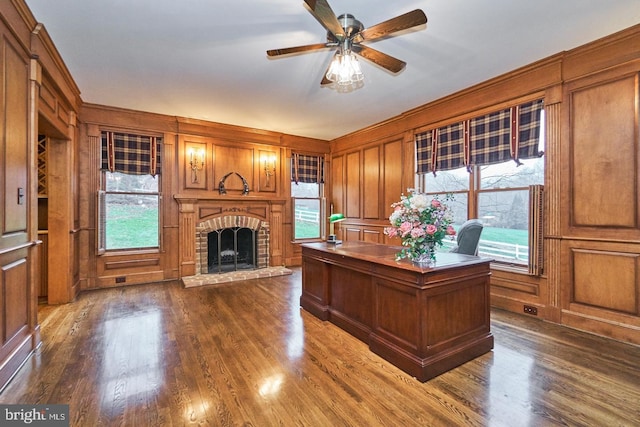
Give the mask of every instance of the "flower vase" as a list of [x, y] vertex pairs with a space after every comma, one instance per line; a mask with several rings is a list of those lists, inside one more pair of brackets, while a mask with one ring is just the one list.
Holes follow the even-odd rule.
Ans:
[[424, 268], [431, 267], [435, 265], [435, 249], [434, 245], [427, 245], [421, 250], [419, 255], [412, 260], [413, 264], [419, 267]]

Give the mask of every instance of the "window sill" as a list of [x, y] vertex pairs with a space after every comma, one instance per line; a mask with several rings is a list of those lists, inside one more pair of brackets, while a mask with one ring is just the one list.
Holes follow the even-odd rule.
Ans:
[[105, 257], [116, 256], [139, 255], [152, 254], [156, 254], [160, 253], [159, 248], [147, 248], [143, 249], [124, 249], [108, 250], [98, 255]]
[[528, 275], [528, 265], [499, 262], [493, 261], [491, 264], [491, 269], [513, 273], [520, 274]]
[[296, 244], [311, 243], [321, 242], [325, 241], [325, 239], [319, 238], [311, 238], [307, 239], [299, 239], [291, 241], [292, 244]]

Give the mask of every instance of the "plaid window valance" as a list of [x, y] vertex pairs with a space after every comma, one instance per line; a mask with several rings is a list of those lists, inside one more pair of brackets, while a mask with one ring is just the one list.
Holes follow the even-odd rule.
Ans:
[[297, 184], [298, 182], [309, 183], [324, 183], [324, 157], [320, 156], [306, 155], [294, 153], [293, 152], [291, 160], [291, 180]]
[[536, 100], [437, 129], [428, 131], [415, 135], [416, 149], [417, 173], [422, 174], [439, 170], [450, 170], [465, 166], [470, 170], [473, 165], [480, 166], [499, 163], [512, 159], [520, 165], [520, 159], [539, 157], [543, 155], [538, 149], [543, 100]]
[[465, 165], [465, 153], [467, 145], [465, 142], [465, 122], [461, 122], [437, 129], [437, 143], [435, 152], [436, 154], [436, 170], [447, 170], [456, 169]]
[[543, 100], [537, 100], [515, 107], [517, 111], [517, 120], [518, 118], [517, 128], [519, 132], [519, 139], [517, 145], [517, 159], [523, 159], [539, 157], [544, 154], [538, 151], [541, 117], [541, 113], [543, 109]]
[[162, 138], [105, 131], [101, 133], [102, 143], [102, 156], [101, 169], [113, 172], [118, 172], [135, 175], [143, 175], [148, 174], [155, 176], [161, 173], [161, 150]]
[[500, 111], [469, 120], [470, 133], [469, 137], [470, 153], [470, 165], [486, 165], [505, 162], [511, 159], [511, 108]]
[[416, 156], [417, 174], [425, 174], [432, 170], [433, 170], [432, 163], [432, 155], [433, 151], [432, 146], [434, 140], [433, 136], [436, 130], [430, 131], [424, 132], [415, 135], [416, 147]]

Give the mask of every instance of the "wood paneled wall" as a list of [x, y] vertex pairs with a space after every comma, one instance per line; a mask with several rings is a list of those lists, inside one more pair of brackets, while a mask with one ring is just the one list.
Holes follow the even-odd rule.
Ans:
[[382, 232], [385, 225], [382, 221], [391, 214], [390, 205], [398, 198], [400, 193], [406, 192], [405, 180], [409, 178], [404, 167], [405, 150], [402, 137], [396, 137], [371, 142], [356, 149], [332, 153], [332, 174], [333, 178], [331, 203], [334, 207], [334, 212], [344, 213], [348, 220], [337, 225], [336, 232], [342, 240], [361, 240], [379, 243], [385, 242], [385, 237]]
[[[0, 1], [0, 97], [3, 101], [0, 110], [0, 181], [3, 185], [0, 197], [0, 390], [40, 342], [37, 309], [41, 262], [50, 252], [44, 251], [39, 255], [38, 224], [38, 168], [37, 135], [41, 133], [67, 138], [65, 149], [69, 149], [66, 177], [73, 177], [74, 119], [79, 93], [46, 32], [35, 20], [23, 0]], [[54, 255], [69, 260], [62, 268], [65, 274], [57, 278], [65, 280], [60, 287], [73, 294], [73, 280], [77, 277], [76, 248], [68, 247], [65, 253], [61, 250]], [[67, 202], [72, 208], [73, 182], [65, 181], [63, 192], [57, 194], [61, 203]], [[74, 238], [67, 227], [59, 230], [67, 243]], [[66, 220], [73, 224], [75, 219], [72, 209]], [[55, 240], [53, 245], [59, 245], [58, 235], [54, 233]], [[52, 167], [54, 175], [57, 169]]]
[[537, 307], [539, 317], [640, 345], [640, 138], [639, 123], [640, 25], [575, 49], [558, 54], [397, 116], [384, 122], [332, 141], [333, 204], [349, 218], [340, 224], [338, 234], [345, 240], [364, 240], [387, 243], [381, 229], [388, 224], [389, 205], [414, 184], [414, 134], [424, 129], [445, 125], [525, 100], [543, 97], [545, 101], [546, 125], [544, 243], [544, 275], [531, 277], [526, 271], [494, 264], [492, 268], [492, 304], [522, 314], [524, 304]]
[[[221, 206], [235, 203], [240, 210], [246, 203], [237, 200], [269, 204], [273, 208], [270, 215], [270, 257], [272, 265], [286, 265], [299, 264], [300, 255], [291, 235], [290, 173], [289, 168], [292, 150], [323, 155], [329, 153], [329, 143], [325, 141], [192, 119], [133, 111], [114, 107], [86, 104], [81, 109], [81, 141], [92, 145], [88, 150], [81, 150], [82, 175], [80, 196], [86, 206], [94, 206], [95, 193], [99, 185], [100, 130], [112, 130], [163, 136], [163, 167], [161, 176], [162, 208], [161, 249], [157, 250], [119, 252], [98, 255], [95, 246], [95, 207], [82, 212], [82, 241], [92, 242], [81, 262], [81, 289], [118, 286], [173, 279], [193, 274], [192, 262], [180, 246], [194, 241], [192, 236], [181, 235], [186, 230], [193, 230], [194, 224], [185, 224], [196, 212], [185, 213], [184, 209], [195, 209], [199, 200], [207, 204], [217, 203]], [[194, 174], [191, 168], [190, 150], [197, 154], [204, 153], [204, 166]], [[220, 194], [219, 187], [222, 180], [227, 194]], [[243, 194], [245, 181], [249, 189], [249, 194]], [[270, 177], [265, 172], [265, 165], [269, 168]]]
[[[640, 139], [638, 109], [640, 102], [639, 90], [640, 62], [637, 58], [629, 63], [622, 63], [605, 70], [572, 80], [565, 85], [563, 102], [566, 106], [564, 120], [566, 143], [562, 147], [562, 157], [565, 161], [562, 179], [567, 184], [563, 190], [563, 197], [566, 202], [560, 255], [565, 261], [560, 272], [561, 286], [560, 302], [561, 321], [566, 324], [623, 340], [639, 343], [640, 310]], [[635, 46], [640, 46], [636, 39]]]
[[30, 186], [30, 166], [33, 161], [35, 146], [30, 144], [31, 124], [34, 118], [31, 100], [31, 79], [29, 54], [11, 29], [0, 21], [0, 98], [3, 102], [0, 106], [0, 182], [2, 186], [0, 193], [0, 388], [2, 388], [39, 341], [36, 316], [37, 282], [33, 274], [37, 269], [37, 235], [28, 208], [38, 201]]

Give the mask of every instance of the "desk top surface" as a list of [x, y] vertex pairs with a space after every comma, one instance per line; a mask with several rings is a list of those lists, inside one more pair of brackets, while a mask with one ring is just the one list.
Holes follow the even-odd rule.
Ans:
[[411, 270], [419, 272], [438, 270], [460, 266], [464, 266], [476, 264], [489, 263], [492, 259], [482, 257], [446, 252], [440, 252], [436, 254], [436, 261], [434, 266], [423, 268], [415, 265], [410, 261], [405, 259], [397, 261], [395, 256], [403, 247], [359, 241], [353, 241], [340, 244], [334, 244], [323, 242], [302, 244], [304, 257], [305, 248], [312, 249], [330, 254], [334, 254], [342, 256], [376, 263], [406, 270]]

